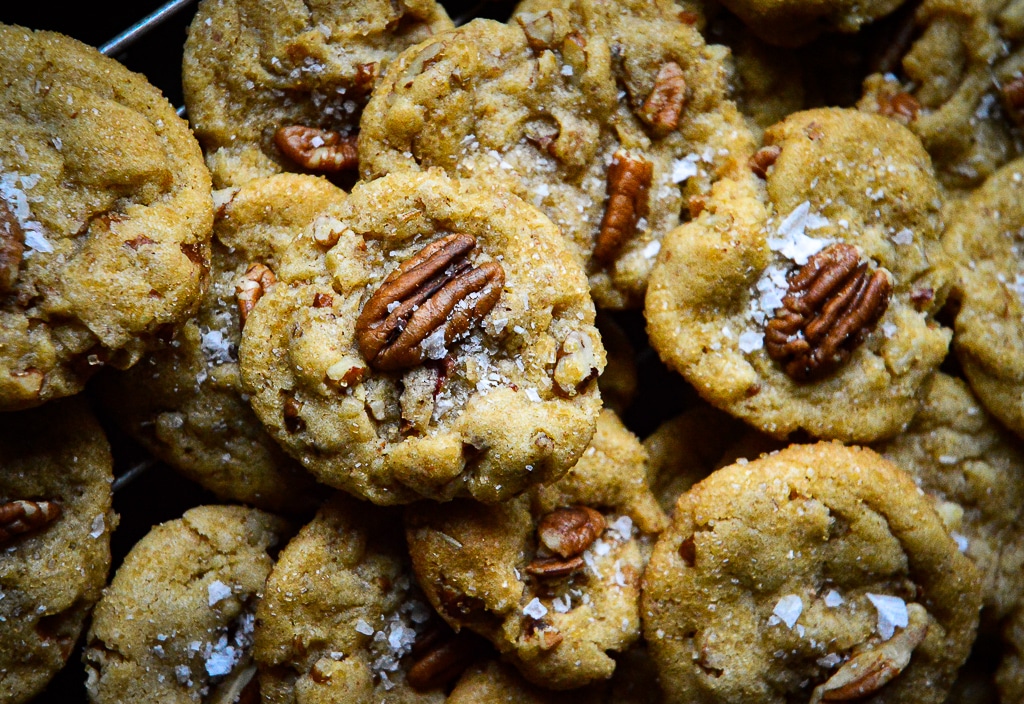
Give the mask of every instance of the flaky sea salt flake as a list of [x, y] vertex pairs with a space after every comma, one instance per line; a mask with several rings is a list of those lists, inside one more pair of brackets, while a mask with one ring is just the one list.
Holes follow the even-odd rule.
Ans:
[[802, 613], [803, 607], [802, 600], [798, 595], [790, 594], [782, 597], [777, 603], [773, 610], [773, 614], [781, 620], [788, 628], [792, 629]]
[[905, 601], [900, 597], [867, 593], [867, 597], [875, 607], [877, 612], [877, 622], [876, 629], [883, 640], [889, 640], [893, 635], [897, 627], [904, 628], [909, 624], [909, 616]]

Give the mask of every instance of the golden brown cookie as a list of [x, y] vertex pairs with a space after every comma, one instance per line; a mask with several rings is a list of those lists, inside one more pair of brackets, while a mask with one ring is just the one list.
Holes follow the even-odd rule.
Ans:
[[248, 503], [269, 510], [294, 510], [313, 507], [314, 481], [265, 431], [243, 394], [238, 366], [238, 349], [243, 321], [251, 308], [253, 285], [259, 281], [258, 271], [275, 270], [291, 239], [318, 218], [326, 207], [341, 202], [346, 194], [323, 179], [302, 175], [284, 174], [248, 181], [243, 187], [218, 191], [209, 287], [196, 316], [189, 320], [174, 337], [129, 371], [101, 377], [103, 401], [116, 420], [152, 453], [221, 498]]
[[425, 641], [437, 618], [413, 584], [397, 517], [382, 509], [373, 510], [340, 494], [328, 502], [281, 552], [256, 613], [255, 656], [259, 669], [262, 701], [266, 704], [350, 702], [354, 704], [439, 704], [446, 699], [439, 687], [458, 677], [461, 670], [445, 673], [436, 683], [429, 675], [438, 676], [434, 665], [453, 654], [443, 641]]
[[333, 0], [309, 4], [291, 1], [270, 3], [259, 0], [206, 0], [201, 3], [191, 23], [185, 46], [182, 76], [186, 108], [218, 188], [240, 184], [252, 178], [287, 171], [307, 171], [326, 174], [357, 171], [355, 140], [362, 111], [371, 91], [399, 51], [453, 26], [443, 7], [433, 0]]
[[759, 704], [790, 701], [941, 702], [973, 643], [981, 601], [980, 578], [972, 563], [958, 549], [930, 504], [907, 475], [872, 451], [829, 443], [793, 446], [764, 458], [719, 469], [680, 498], [671, 527], [658, 540], [643, 582], [644, 633], [669, 701]]
[[58, 34], [0, 25], [0, 75], [4, 75], [0, 115], [0, 411], [27, 407], [79, 392], [90, 375], [106, 363], [122, 369], [132, 365], [159, 336], [196, 309], [206, 275], [212, 210], [209, 176], [194, 138], [162, 94], [142, 77], [80, 42]]
[[945, 356], [950, 335], [932, 319], [947, 286], [948, 270], [938, 240], [942, 226], [939, 191], [927, 156], [916, 137], [897, 123], [853, 110], [817, 109], [795, 114], [765, 132], [765, 145], [751, 162], [751, 173], [738, 180], [724, 179], [715, 186], [700, 217], [667, 236], [649, 287], [645, 312], [652, 344], [666, 363], [683, 374], [707, 401], [780, 439], [800, 428], [817, 437], [866, 442], [897, 433], [918, 409], [921, 386]]
[[610, 654], [627, 649], [639, 636], [639, 582], [649, 548], [649, 536], [662, 529], [666, 521], [647, 485], [643, 447], [610, 411], [603, 412], [594, 441], [573, 470], [556, 483], [531, 489], [527, 494], [493, 507], [463, 500], [443, 505], [420, 503], [407, 508], [406, 529], [416, 577], [431, 603], [455, 630], [466, 628], [484, 636], [532, 683], [555, 689], [569, 689], [611, 677], [616, 665]]
[[974, 561], [982, 577], [983, 601], [982, 620], [993, 624], [1001, 620], [1021, 604], [1024, 588], [1024, 457], [1019, 441], [991, 419], [962, 380], [936, 373], [925, 398], [923, 407], [905, 432], [875, 449], [908, 473], [933, 501], [939, 514], [961, 551]]
[[421, 497], [443, 500], [464, 495], [492, 503], [512, 496], [531, 484], [557, 479], [576, 462], [594, 431], [600, 404], [596, 379], [606, 363], [585, 278], [551, 223], [537, 210], [517, 198], [450, 179], [437, 169], [416, 173], [394, 174], [356, 186], [348, 197], [295, 236], [274, 275], [277, 284], [264, 287], [244, 326], [240, 351], [241, 376], [257, 414], [272, 436], [321, 481], [380, 504], [406, 503]]
[[663, 235], [678, 223], [689, 197], [705, 193], [716, 178], [741, 167], [752, 149], [749, 132], [727, 93], [724, 47], [706, 46], [697, 29], [681, 19], [678, 6], [665, 0], [604, 3], [591, 0], [533, 0], [521, 4], [508, 25], [481, 19], [409, 49], [398, 58], [367, 106], [359, 135], [360, 171], [365, 179], [391, 172], [439, 166], [452, 175], [478, 178], [537, 205], [560, 227], [571, 248], [586, 268], [597, 305], [610, 308], [638, 307]]
[[272, 515], [246, 507], [210, 505], [189, 509], [181, 518], [156, 526], [131, 549], [96, 607], [83, 657], [86, 667], [88, 696], [94, 704], [152, 701], [187, 704], [202, 701], [236, 701], [240, 693], [255, 689], [252, 650], [256, 606], [273, 563], [268, 551], [282, 539], [287, 526]]
[[49, 403], [45, 408], [3, 415], [4, 424], [0, 432], [0, 604], [0, 703], [15, 704], [32, 700], [68, 660], [94, 603], [100, 596], [111, 563], [110, 536], [118, 520], [111, 508], [112, 457], [106, 438], [85, 402], [77, 398]]

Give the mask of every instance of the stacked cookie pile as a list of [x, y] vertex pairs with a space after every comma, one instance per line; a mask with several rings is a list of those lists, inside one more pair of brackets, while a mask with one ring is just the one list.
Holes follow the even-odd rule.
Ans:
[[[0, 25], [4, 106], [0, 153], [0, 407], [10, 421], [0, 432], [0, 702], [31, 702], [62, 667], [78, 668], [93, 702], [593, 702], [1021, 702], [1024, 697], [1024, 453], [1024, 318], [1020, 138], [1024, 69], [1018, 60], [1019, 2], [817, 3], [523, 0], [505, 22], [479, 18], [456, 27], [435, 0], [290, 3], [202, 0], [189, 29], [182, 70], [188, 125], [145, 79], [65, 36]], [[113, 463], [107, 432], [121, 434], [217, 498], [153, 527], [111, 568]], [[864, 52], [885, 45], [849, 92], [842, 47]], [[634, 344], [653, 353], [637, 370]], [[656, 367], [665, 385], [642, 381]]]

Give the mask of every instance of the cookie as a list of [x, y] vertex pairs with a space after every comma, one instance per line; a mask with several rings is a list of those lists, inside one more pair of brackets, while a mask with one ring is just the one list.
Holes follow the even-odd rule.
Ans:
[[650, 536], [665, 526], [665, 519], [647, 486], [643, 447], [610, 411], [603, 412], [594, 442], [574, 469], [558, 482], [532, 489], [528, 493], [494, 507], [464, 500], [442, 505], [424, 503], [411, 505], [406, 512], [406, 532], [416, 578], [433, 606], [455, 630], [468, 629], [486, 637], [531, 683], [554, 689], [570, 689], [611, 677], [616, 665], [609, 653], [625, 651], [639, 636], [639, 578], [645, 566]]
[[1021, 514], [1024, 503], [1024, 454], [1018, 441], [990, 417], [961, 380], [936, 373], [920, 411], [906, 431], [875, 449], [912, 476], [916, 482], [932, 499], [940, 516], [960, 548], [976, 565], [982, 577], [983, 603], [982, 622], [995, 624], [1020, 605], [1024, 587], [1024, 518]]
[[285, 171], [309, 171], [326, 174], [357, 170], [355, 142], [362, 110], [371, 91], [393, 59], [403, 49], [453, 27], [443, 7], [432, 0], [411, 0], [397, 4], [383, 0], [333, 0], [308, 6], [301, 3], [267, 3], [256, 0], [202, 1], [191, 23], [185, 45], [182, 78], [187, 113], [205, 153], [216, 188], [238, 185], [249, 179]]
[[563, 244], [555, 227], [538, 211], [517, 198], [450, 179], [438, 170], [391, 175], [357, 186], [339, 206], [329, 208], [290, 243], [275, 276], [278, 284], [266, 288], [245, 321], [240, 350], [241, 375], [255, 412], [273, 437], [321, 481], [379, 504], [406, 503], [422, 497], [444, 500], [463, 495], [491, 503], [511, 497], [530, 484], [555, 480], [575, 464], [594, 431], [600, 404], [596, 380], [606, 363], [584, 274]]
[[[459, 676], [458, 659], [477, 655], [452, 649], [451, 639], [427, 640], [438, 620], [413, 583], [397, 517], [381, 509], [374, 511], [341, 495], [326, 503], [314, 519], [286, 546], [267, 582], [266, 593], [257, 610], [255, 657], [259, 669], [262, 701], [269, 704], [283, 702], [438, 703], [446, 701], [441, 686]], [[455, 671], [445, 673], [439, 666], [447, 658], [455, 657]]]
[[156, 526], [131, 549], [95, 609], [83, 658], [87, 675], [86, 688], [91, 702], [158, 701], [162, 702], [235, 701], [244, 692], [255, 692], [252, 647], [256, 607], [273, 562], [268, 550], [282, 540], [287, 526], [269, 513], [238, 506], [209, 505], [191, 509], [178, 519]]
[[0, 25], [0, 73], [4, 76], [0, 122], [0, 399], [0, 411], [23, 408], [79, 392], [90, 375], [106, 363], [123, 369], [134, 364], [157, 337], [196, 309], [206, 273], [212, 212], [209, 175], [203, 165], [199, 147], [171, 105], [144, 78], [80, 42], [58, 34]]
[[643, 581], [644, 633], [668, 698], [673, 701], [755, 702], [824, 701], [855, 698], [866, 702], [941, 702], [973, 643], [981, 600], [979, 576], [972, 563], [960, 552], [930, 505], [907, 475], [871, 450], [823, 443], [793, 446], [753, 462], [743, 462], [718, 470], [680, 497], [671, 527], [660, 536]]
[[958, 304], [954, 326], [954, 351], [973, 390], [988, 410], [1019, 436], [1024, 436], [1024, 406], [1021, 402], [1021, 393], [1024, 382], [1024, 304], [1020, 289], [1024, 268], [1018, 240], [1024, 223], [1024, 210], [1018, 197], [1024, 172], [1024, 160], [1016, 160], [1001, 168], [970, 196], [950, 206], [943, 246], [956, 266], [957, 283], [954, 296]]
[[106, 438], [87, 405], [80, 399], [57, 400], [41, 409], [5, 414], [0, 440], [3, 469], [0, 478], [0, 608], [0, 703], [11, 704], [31, 701], [67, 662], [91, 609], [102, 591], [111, 562], [110, 535], [118, 520], [111, 508], [112, 457]]
[[212, 247], [210, 284], [197, 313], [169, 341], [130, 370], [100, 378], [104, 404], [122, 427], [156, 456], [223, 499], [244, 502], [268, 510], [291, 511], [314, 506], [314, 482], [301, 466], [284, 452], [264, 430], [242, 390], [237, 358], [243, 318], [249, 307], [248, 294], [257, 266], [277, 270], [280, 254], [294, 235], [315, 221], [325, 207], [342, 202], [345, 194], [324, 179], [290, 173], [252, 180], [239, 188], [215, 192], [218, 203]]
[[765, 132], [765, 145], [751, 162], [751, 172], [742, 179], [724, 179], [716, 184], [701, 216], [668, 235], [652, 276], [645, 309], [652, 346], [713, 405], [780, 439], [800, 429], [816, 437], [864, 442], [897, 434], [918, 410], [921, 387], [946, 355], [950, 334], [932, 318], [946, 292], [950, 272], [939, 243], [941, 198], [928, 157], [912, 132], [892, 121], [848, 109], [818, 109], [797, 113]]
[[713, 180], [741, 166], [751, 150], [751, 137], [733, 103], [728, 100], [724, 48], [705, 45], [697, 29], [679, 18], [679, 8], [672, 2], [601, 3], [590, 0], [539, 0], [520, 4], [508, 25], [481, 19], [404, 51], [372, 96], [363, 115], [359, 144], [360, 172], [365, 180], [390, 172], [440, 167], [453, 176], [478, 178], [496, 189], [509, 191], [540, 207], [556, 224], [587, 271], [597, 306], [609, 308], [639, 307], [662, 236], [678, 223], [689, 197], [705, 193]]
[[882, 71], [867, 78], [859, 107], [903, 122], [920, 137], [933, 160], [939, 179], [954, 197], [970, 191], [1006, 162], [1022, 154], [1019, 128], [1024, 120], [1024, 52], [1020, 43], [1024, 35], [1024, 16], [1014, 2], [1003, 0], [924, 0], [901, 33], [906, 42], [898, 41], [888, 48]]

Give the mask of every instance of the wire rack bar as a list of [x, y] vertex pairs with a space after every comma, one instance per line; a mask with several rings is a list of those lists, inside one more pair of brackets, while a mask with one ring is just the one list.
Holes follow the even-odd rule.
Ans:
[[171, 0], [151, 14], [134, 24], [98, 48], [100, 52], [108, 56], [113, 56], [122, 52], [153, 28], [168, 18], [197, 1], [195, 0]]

